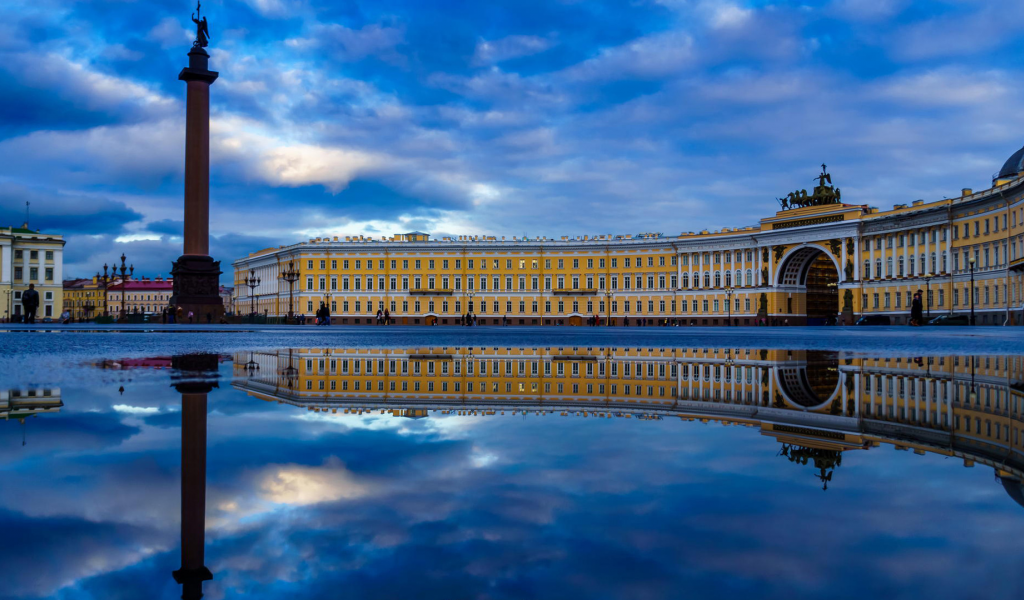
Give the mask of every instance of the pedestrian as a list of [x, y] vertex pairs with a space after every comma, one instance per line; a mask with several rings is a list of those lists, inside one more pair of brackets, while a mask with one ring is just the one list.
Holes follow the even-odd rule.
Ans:
[[376, 323], [378, 326], [382, 324], [383, 320], [383, 313], [381, 309], [378, 309], [378, 310], [376, 314]]
[[208, 312], [206, 315], [206, 320], [207, 324], [211, 324], [212, 322], [212, 317], [213, 319], [212, 313]]
[[911, 308], [911, 315], [910, 322], [912, 326], [919, 326], [923, 325], [922, 293], [919, 289], [913, 296]]
[[25, 322], [34, 325], [39, 304], [39, 295], [35, 288], [34, 284], [29, 284], [29, 289], [22, 293], [22, 305], [25, 312]]
[[384, 324], [386, 325], [390, 325], [390, 313], [389, 309], [385, 309], [384, 312]]
[[629, 320], [628, 316], [625, 316], [623, 319], [623, 325], [624, 327], [628, 327], [629, 325]]
[[188, 315], [189, 323], [192, 324], [193, 322], [194, 314], [192, 310], [188, 311]]
[[179, 305], [178, 307], [177, 305], [176, 312], [175, 321], [179, 323], [183, 321], [184, 316], [184, 312], [183, 308]]

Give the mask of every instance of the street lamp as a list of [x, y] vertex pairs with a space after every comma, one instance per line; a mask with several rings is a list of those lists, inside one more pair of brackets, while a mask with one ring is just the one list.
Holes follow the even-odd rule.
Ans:
[[926, 323], [930, 318], [930, 288], [929, 283], [931, 279], [935, 276], [933, 273], [927, 272], [921, 277], [925, 280], [926, 288], [925, 302], [926, 304]]
[[969, 260], [970, 276], [970, 281], [971, 283], [969, 292], [970, 294], [970, 325], [975, 326], [975, 309], [974, 302], [975, 292], [974, 275], [976, 259], [972, 256]]
[[256, 315], [254, 290], [260, 285], [260, 278], [256, 276], [254, 269], [250, 269], [250, 274], [244, 279], [243, 283], [250, 288], [251, 308], [250, 316]]
[[732, 296], [735, 292], [734, 288], [728, 287], [724, 290], [727, 295], [727, 304], [728, 318], [727, 325], [732, 326], [731, 309], [732, 304], [731, 300]]
[[606, 290], [604, 293], [607, 299], [606, 302], [606, 326], [611, 326], [611, 300], [613, 293], [611, 290]]
[[289, 321], [293, 319], [294, 315], [293, 310], [293, 284], [299, 279], [300, 275], [299, 271], [295, 269], [293, 261], [289, 261], [287, 270], [283, 271], [281, 274], [282, 279], [289, 283], [289, 306], [288, 317]]
[[104, 263], [104, 271], [101, 277], [97, 271], [97, 280], [103, 282], [104, 298], [103, 308], [104, 316], [109, 316], [109, 302], [108, 298], [109, 288], [109, 283], [113, 280], [113, 276], [108, 274], [108, 265]]
[[112, 269], [112, 276], [116, 276], [119, 268], [122, 288], [121, 299], [121, 309], [120, 318], [126, 318], [126, 284], [133, 274], [134, 270], [134, 266], [132, 264], [130, 267], [126, 265], [126, 257], [124, 252], [120, 258], [121, 262], [120, 267], [114, 266]]
[[468, 300], [467, 313], [469, 316], [469, 325], [472, 325], [472, 317], [474, 313], [475, 307], [473, 303], [473, 299], [475, 296], [475, 292], [469, 289], [466, 293]]

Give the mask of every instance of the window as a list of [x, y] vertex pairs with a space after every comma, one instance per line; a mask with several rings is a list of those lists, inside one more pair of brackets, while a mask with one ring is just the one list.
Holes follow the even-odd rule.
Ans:
[[54, 253], [52, 250], [49, 250], [45, 251], [45, 259], [48, 261], [53, 261], [54, 259]]

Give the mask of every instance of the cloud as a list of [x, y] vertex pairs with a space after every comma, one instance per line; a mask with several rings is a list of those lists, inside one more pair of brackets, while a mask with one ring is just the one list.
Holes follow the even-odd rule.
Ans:
[[262, 477], [260, 486], [263, 498], [271, 502], [298, 506], [360, 498], [370, 493], [368, 485], [357, 480], [336, 457], [329, 457], [322, 467], [308, 467], [296, 465], [269, 466]]
[[155, 26], [150, 30], [147, 36], [149, 39], [159, 44], [161, 48], [180, 48], [185, 47], [194, 40], [194, 32], [191, 32], [182, 25], [179, 19], [172, 17], [165, 17]]
[[553, 46], [555, 42], [551, 39], [537, 36], [523, 35], [514, 35], [495, 40], [480, 40], [477, 44], [473, 61], [477, 64], [492, 64], [526, 56], [534, 55], [545, 51]]
[[0, 182], [0, 223], [21, 225], [25, 218], [25, 203], [30, 202], [30, 227], [49, 233], [78, 234], [97, 234], [123, 231], [128, 224], [141, 220], [144, 216], [122, 202], [106, 198], [37, 190]]

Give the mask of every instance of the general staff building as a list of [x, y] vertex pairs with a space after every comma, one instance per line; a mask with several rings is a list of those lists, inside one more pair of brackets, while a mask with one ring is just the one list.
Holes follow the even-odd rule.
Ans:
[[[395, 323], [412, 325], [453, 324], [464, 314], [474, 314], [478, 324], [580, 325], [593, 316], [602, 325], [672, 324], [723, 325], [853, 323], [860, 315], [889, 315], [895, 325], [907, 322], [913, 293], [921, 291], [928, 316], [974, 313], [977, 325], [1022, 323], [1022, 269], [1024, 265], [1024, 147], [1009, 158], [986, 191], [963, 190], [957, 197], [933, 201], [919, 200], [885, 209], [843, 202], [824, 168], [813, 194], [791, 193], [783, 209], [751, 226], [680, 234], [596, 235], [553, 238], [462, 236], [433, 239], [420, 231], [376, 239], [366, 237], [316, 238], [297, 244], [262, 250], [233, 262], [237, 310], [281, 317], [290, 313], [312, 315], [322, 302], [329, 306], [335, 324], [372, 324], [378, 311], [388, 310]], [[258, 278], [259, 286], [246, 286], [247, 278]]]

